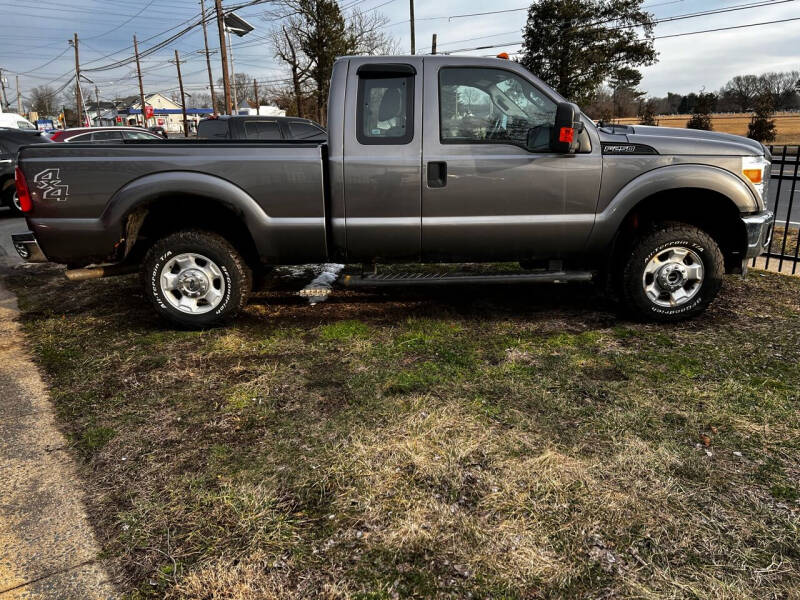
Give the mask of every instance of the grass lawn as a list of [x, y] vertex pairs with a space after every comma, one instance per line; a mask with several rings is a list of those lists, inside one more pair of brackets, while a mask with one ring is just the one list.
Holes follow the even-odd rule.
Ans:
[[202, 332], [169, 331], [144, 302], [135, 276], [69, 284], [57, 268], [18, 269], [8, 280], [20, 297], [24, 325], [35, 357], [51, 387], [58, 418], [79, 459], [89, 507], [105, 555], [127, 598], [267, 599], [518, 598], [800, 598], [800, 279], [755, 272], [747, 279], [728, 277], [719, 301], [700, 319], [671, 327], [622, 321], [588, 286], [558, 286], [337, 292], [328, 302], [310, 308], [294, 294], [309, 278], [279, 279], [257, 296], [233, 326]]

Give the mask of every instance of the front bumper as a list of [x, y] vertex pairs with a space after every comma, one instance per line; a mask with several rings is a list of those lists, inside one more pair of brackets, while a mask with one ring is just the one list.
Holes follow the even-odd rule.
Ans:
[[767, 251], [770, 243], [773, 229], [774, 215], [772, 211], [766, 210], [762, 212], [742, 218], [747, 234], [747, 248], [745, 258], [751, 258], [757, 257]]
[[47, 262], [48, 260], [42, 251], [33, 233], [29, 231], [22, 233], [12, 234], [12, 240], [14, 247], [22, 259], [28, 262]]

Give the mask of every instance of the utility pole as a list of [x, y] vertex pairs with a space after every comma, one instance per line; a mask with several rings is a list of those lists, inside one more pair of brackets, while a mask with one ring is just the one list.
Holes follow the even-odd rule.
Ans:
[[222, 7], [221, 0], [215, 0], [215, 5], [218, 28], [220, 43], [220, 48], [222, 67], [225, 104], [227, 114], [232, 114], [231, 94], [230, 85], [230, 80], [227, 61], [228, 61], [225, 39], [225, 27], [223, 17], [224, 17]]
[[96, 108], [96, 116], [97, 124], [98, 128], [101, 125], [100, 120], [100, 107], [99, 90], [97, 85], [95, 85]]
[[228, 46], [228, 52], [230, 59], [230, 76], [232, 79], [231, 83], [230, 83], [233, 107], [233, 114], [238, 111], [238, 88], [235, 71], [233, 54], [230, 31], [227, 32]]
[[175, 51], [175, 62], [177, 69], [178, 79], [181, 97], [181, 101], [183, 121], [184, 137], [188, 137], [188, 123], [184, 90], [182, 79], [179, 55], [177, 48]]
[[0, 98], [0, 112], [4, 112], [9, 107], [6, 95], [5, 86], [5, 78], [4, 80], [2, 69], [0, 69], [0, 88], [2, 91], [2, 95]]
[[81, 92], [80, 81], [79, 47], [78, 33], [74, 33], [73, 42], [75, 57], [76, 87], [76, 105], [77, 113], [76, 111], [78, 127], [82, 127], [84, 122], [82, 114], [82, 109], [83, 101]]
[[138, 49], [138, 45], [135, 33], [133, 37], [137, 72], [140, 96], [142, 119], [143, 126], [147, 128], [146, 109], [145, 96], [143, 86]]
[[211, 65], [207, 33], [207, 28], [205, 20], [206, 16], [204, 4], [204, 0], [200, 0], [202, 19], [202, 25], [208, 74], [212, 106], [212, 111], [216, 114], [216, 97]]
[[437, 50], [437, 34], [435, 33], [433, 34], [432, 35], [432, 50], [431, 54], [436, 56]]
[[414, 0], [410, 0], [410, 23], [411, 45], [411, 54], [414, 55], [415, 53], [415, 28], [414, 5]]
[[20, 90], [19, 81], [19, 75], [16, 75], [16, 82], [17, 100], [17, 104], [18, 114], [22, 114], [22, 107]]
[[257, 114], [258, 116], [260, 113], [260, 106], [258, 96], [258, 90], [257, 81], [254, 77], [253, 82], [254, 98], [256, 106]]

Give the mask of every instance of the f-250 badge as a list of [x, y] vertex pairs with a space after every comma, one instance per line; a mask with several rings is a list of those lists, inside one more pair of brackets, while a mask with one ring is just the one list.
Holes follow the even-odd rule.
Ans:
[[42, 192], [42, 199], [47, 200], [66, 201], [69, 194], [69, 186], [61, 183], [60, 173], [58, 168], [50, 168], [36, 174], [33, 180], [35, 187]]

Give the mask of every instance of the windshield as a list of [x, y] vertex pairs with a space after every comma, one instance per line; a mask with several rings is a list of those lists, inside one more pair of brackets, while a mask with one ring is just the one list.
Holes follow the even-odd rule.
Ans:
[[24, 120], [19, 120], [21, 121], [17, 121], [17, 127], [20, 129], [33, 130], [37, 128], [29, 122]]

